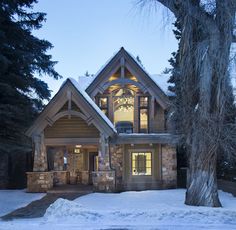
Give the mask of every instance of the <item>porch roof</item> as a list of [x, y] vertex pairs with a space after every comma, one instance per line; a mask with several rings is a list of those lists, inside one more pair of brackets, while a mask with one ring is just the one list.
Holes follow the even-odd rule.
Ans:
[[112, 143], [121, 144], [149, 144], [153, 143], [167, 144], [171, 144], [175, 145], [178, 141], [179, 138], [178, 135], [174, 135], [170, 133], [133, 133], [131, 134], [121, 134], [117, 135], [115, 139], [112, 139]]

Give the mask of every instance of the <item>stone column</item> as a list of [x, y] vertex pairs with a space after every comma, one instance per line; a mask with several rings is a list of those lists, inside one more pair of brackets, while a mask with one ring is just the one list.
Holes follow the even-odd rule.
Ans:
[[48, 171], [47, 158], [46, 148], [44, 142], [44, 134], [42, 133], [38, 135], [36, 135], [33, 137], [34, 145], [34, 160], [33, 171], [36, 172], [43, 172]]
[[98, 167], [98, 171], [94, 172], [93, 175], [93, 183], [95, 191], [97, 191], [110, 192], [115, 191], [115, 171], [111, 169], [109, 156], [110, 158], [109, 151], [109, 140], [105, 135], [101, 133], [100, 136], [99, 145], [98, 162], [99, 160]]
[[99, 145], [99, 149], [98, 156], [99, 160], [98, 169], [100, 171], [106, 170], [110, 170], [109, 153], [109, 147], [108, 140], [109, 142], [108, 138], [106, 138], [104, 134], [100, 134]]
[[48, 172], [47, 157], [46, 148], [44, 142], [44, 134], [42, 133], [33, 137], [34, 145], [34, 159], [33, 172], [28, 172], [27, 175], [27, 191], [30, 192], [45, 192], [49, 189], [53, 187], [53, 172]]

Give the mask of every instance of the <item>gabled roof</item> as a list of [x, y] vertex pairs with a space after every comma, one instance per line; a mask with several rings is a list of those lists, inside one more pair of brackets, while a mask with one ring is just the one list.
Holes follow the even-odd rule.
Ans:
[[168, 96], [172, 96], [171, 92], [168, 89], [168, 83], [169, 75], [153, 75], [148, 74], [144, 67], [128, 52], [122, 47], [118, 52], [114, 54], [98, 72], [94, 75], [87, 77], [83, 76], [79, 77], [78, 81], [80, 86], [90, 95], [94, 92], [95, 89], [100, 87], [101, 82], [104, 76], [108, 77], [107, 73], [111, 73], [111, 70], [117, 68], [118, 65], [120, 65], [120, 59], [123, 57], [125, 60], [126, 65], [136, 70], [136, 75], [146, 88], [153, 93], [158, 101], [162, 107], [167, 108], [169, 104]]
[[81, 115], [86, 119], [87, 123], [91, 123], [102, 132], [107, 136], [112, 136], [117, 132], [114, 126], [111, 122], [99, 108], [95, 103], [83, 89], [81, 89], [77, 82], [73, 78], [69, 78], [65, 80], [60, 89], [57, 93], [50, 101], [38, 117], [30, 128], [26, 131], [26, 135], [31, 136], [38, 134], [45, 129], [48, 124], [52, 125], [56, 121], [52, 118], [54, 118], [58, 112], [68, 100], [68, 92], [72, 92], [72, 100], [77, 104], [81, 105], [80, 109], [85, 113]]

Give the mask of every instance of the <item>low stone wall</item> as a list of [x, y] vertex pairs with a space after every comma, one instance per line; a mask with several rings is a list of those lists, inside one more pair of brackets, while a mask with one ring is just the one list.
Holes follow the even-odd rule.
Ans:
[[61, 185], [68, 184], [69, 182], [69, 172], [67, 171], [53, 171], [53, 185]]
[[176, 152], [176, 148], [173, 146], [166, 145], [162, 145], [162, 187], [165, 188], [176, 188], [177, 184], [177, 165]]
[[81, 183], [85, 185], [88, 185], [89, 183], [89, 171], [81, 171], [80, 173]]
[[27, 192], [47, 192], [47, 190], [53, 187], [53, 172], [27, 172]]
[[93, 172], [92, 176], [93, 178], [93, 183], [94, 189], [95, 191], [106, 192], [114, 192], [116, 190], [115, 185], [115, 171], [110, 170], [108, 171], [101, 171]]

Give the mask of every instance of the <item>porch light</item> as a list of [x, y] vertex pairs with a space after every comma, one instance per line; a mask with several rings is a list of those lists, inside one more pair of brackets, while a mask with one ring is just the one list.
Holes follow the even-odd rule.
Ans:
[[83, 146], [81, 145], [76, 145], [75, 147], [77, 148], [81, 148]]

